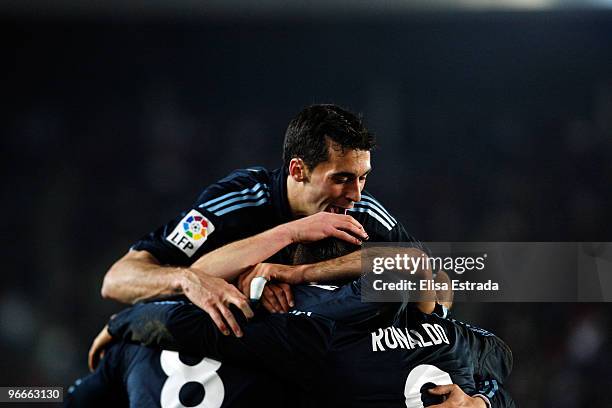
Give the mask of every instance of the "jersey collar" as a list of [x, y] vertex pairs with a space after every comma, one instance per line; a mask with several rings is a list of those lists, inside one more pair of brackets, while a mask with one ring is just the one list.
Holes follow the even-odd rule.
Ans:
[[272, 172], [271, 189], [271, 198], [274, 209], [279, 218], [279, 224], [291, 221], [293, 219], [291, 210], [289, 206], [287, 191], [287, 182], [288, 172], [284, 165], [283, 167], [277, 169]]

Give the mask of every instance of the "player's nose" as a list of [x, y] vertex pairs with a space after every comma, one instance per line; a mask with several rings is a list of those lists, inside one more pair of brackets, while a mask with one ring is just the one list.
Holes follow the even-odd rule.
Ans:
[[346, 199], [351, 201], [352, 202], [356, 202], [361, 201], [361, 187], [359, 181], [360, 180], [356, 180], [348, 185], [347, 186], [345, 197]]

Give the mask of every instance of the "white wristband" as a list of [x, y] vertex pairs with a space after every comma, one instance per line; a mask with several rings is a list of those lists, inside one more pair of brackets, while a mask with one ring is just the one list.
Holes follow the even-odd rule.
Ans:
[[256, 277], [251, 281], [250, 290], [250, 299], [253, 301], [257, 301], [261, 298], [262, 294], [262, 293], [267, 282], [268, 282], [266, 278], [259, 276], [260, 277]]
[[474, 397], [478, 397], [482, 399], [485, 403], [487, 408], [492, 408], [491, 402], [490, 401], [485, 395], [481, 394], [476, 394], [472, 396]]

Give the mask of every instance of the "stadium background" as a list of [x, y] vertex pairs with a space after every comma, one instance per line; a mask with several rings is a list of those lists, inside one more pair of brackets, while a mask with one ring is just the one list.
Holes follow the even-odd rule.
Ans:
[[[98, 295], [105, 270], [133, 241], [186, 207], [203, 187], [236, 168], [257, 164], [273, 168], [280, 164], [282, 136], [288, 120], [306, 104], [332, 101], [362, 113], [381, 143], [373, 158], [374, 172], [367, 186], [415, 236], [425, 241], [610, 241], [612, 158], [612, 14], [601, 1], [594, 9], [569, 1], [524, 1], [500, 7], [456, 7], [439, 0], [433, 9], [420, 9], [421, 3], [387, 2], [382, 9], [370, 8], [367, 2], [316, 2], [291, 8], [269, 0], [259, 8], [240, 2], [210, 2], [210, 10], [193, 2], [156, 2], [145, 10], [112, 2], [89, 9], [69, 0], [53, 6], [9, 1], [0, 6], [3, 58], [1, 121], [3, 184], [3, 283], [0, 288], [0, 385], [67, 385], [86, 370], [86, 350], [106, 318], [121, 307]], [[458, 304], [455, 315], [495, 331], [512, 346], [516, 365], [507, 387], [522, 407], [601, 407], [609, 405], [612, 311], [610, 304], [532, 304]]]

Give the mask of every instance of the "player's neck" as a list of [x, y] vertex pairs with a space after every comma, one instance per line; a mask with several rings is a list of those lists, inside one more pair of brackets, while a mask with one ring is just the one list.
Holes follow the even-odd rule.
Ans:
[[302, 201], [303, 195], [304, 197], [302, 190], [303, 184], [295, 181], [291, 176], [288, 176], [286, 181], [287, 185], [287, 197], [290, 209], [293, 217], [298, 218], [307, 215]]

